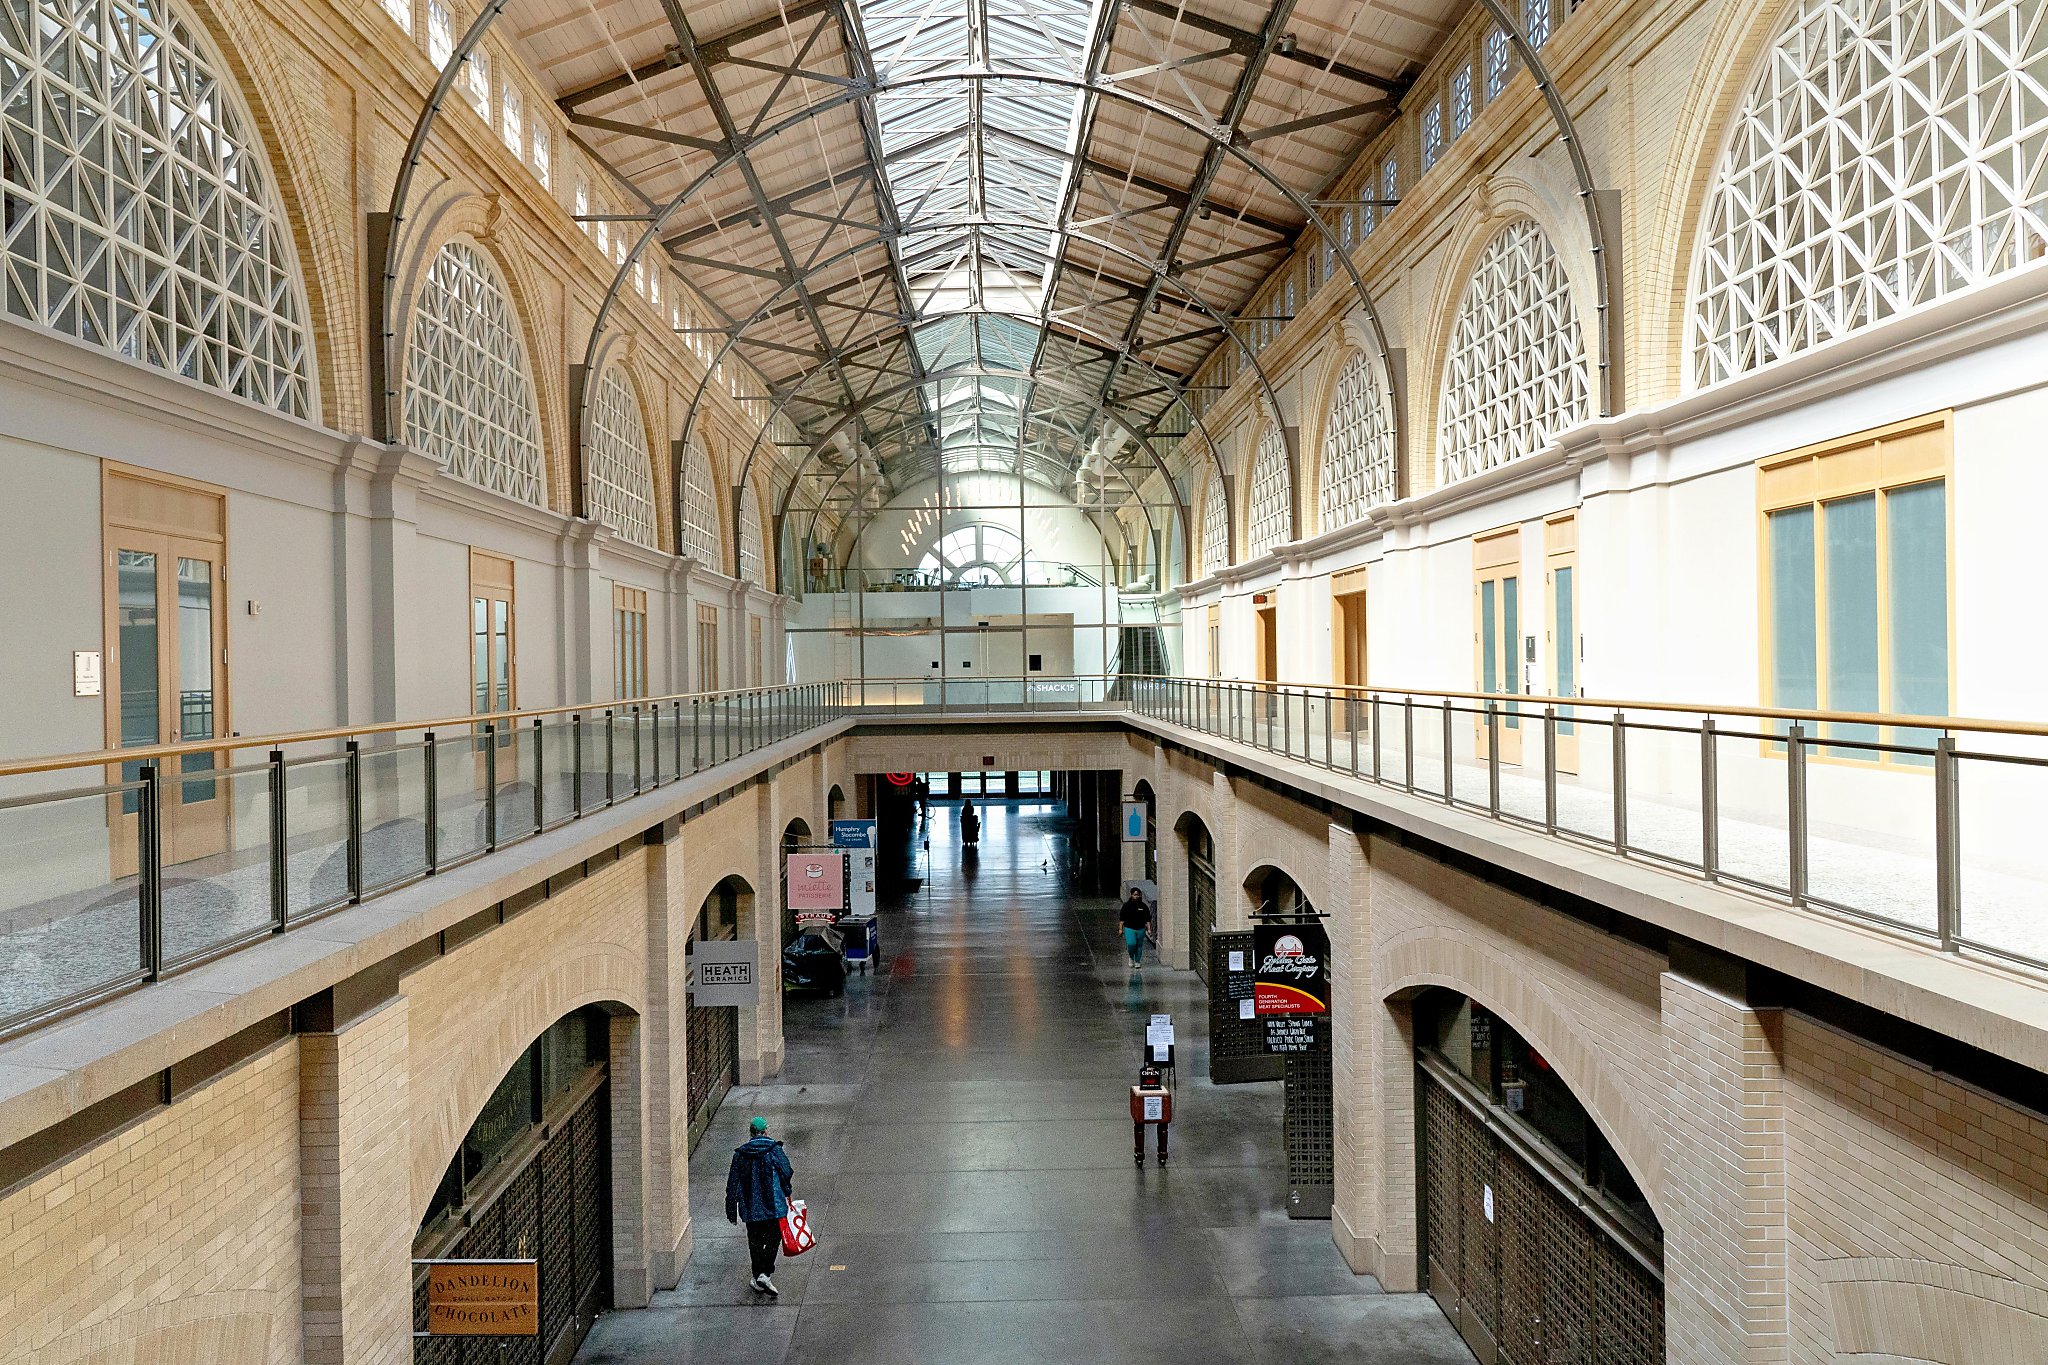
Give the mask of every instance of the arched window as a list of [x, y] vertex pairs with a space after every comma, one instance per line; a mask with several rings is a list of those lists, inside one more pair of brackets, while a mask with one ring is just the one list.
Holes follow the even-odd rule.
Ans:
[[1448, 352], [1440, 405], [1439, 482], [1448, 485], [1537, 450], [1560, 431], [1589, 417], [1589, 384], [1580, 331], [1564, 271], [1546, 234], [1532, 221], [1522, 220], [1501, 231], [1484, 249], [1457, 313]]
[[1698, 386], [1718, 382], [1918, 307], [2036, 260], [2048, 246], [2048, 109], [2048, 32], [2038, 0], [1901, 0], [1885, 5], [1802, 0], [1793, 6], [1738, 112], [1709, 193], [1693, 270], [1689, 379]]
[[720, 523], [717, 510], [715, 486], [708, 458], [702, 450], [693, 444], [685, 452], [681, 474], [683, 486], [682, 525], [679, 538], [679, 552], [716, 572], [725, 572], [725, 559], [720, 546]]
[[414, 306], [407, 351], [404, 420], [406, 442], [441, 461], [453, 476], [533, 505], [546, 505], [544, 468], [534, 396], [524, 345], [502, 280], [485, 252], [456, 240], [445, 245], [430, 264]]
[[750, 485], [741, 491], [739, 513], [738, 577], [745, 582], [766, 586], [762, 576], [763, 562], [763, 537], [756, 497]]
[[1320, 485], [1320, 532], [1358, 522], [1369, 509], [1392, 500], [1396, 494], [1394, 438], [1391, 405], [1378, 367], [1364, 351], [1353, 351], [1339, 372], [1325, 436]]
[[1256, 557], [1275, 546], [1293, 540], [1292, 478], [1284, 432], [1276, 423], [1268, 422], [1262, 434], [1252, 472], [1247, 549], [1247, 558]]
[[308, 416], [314, 403], [306, 314], [284, 214], [248, 113], [208, 39], [163, 0], [16, 0], [0, 18], [0, 137], [5, 146], [4, 309], [11, 315], [293, 416]]
[[1221, 475], [1212, 471], [1207, 481], [1201, 511], [1201, 574], [1206, 577], [1221, 571], [1230, 564], [1227, 505]]
[[636, 544], [655, 549], [659, 544], [650, 464], [644, 426], [635, 395], [620, 366], [607, 367], [600, 382], [592, 410], [590, 436], [586, 454], [589, 509], [592, 517]]

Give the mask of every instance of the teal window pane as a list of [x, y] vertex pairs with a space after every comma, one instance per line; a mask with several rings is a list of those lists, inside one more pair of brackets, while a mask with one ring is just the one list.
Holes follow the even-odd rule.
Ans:
[[1490, 694], [1498, 691], [1499, 665], [1498, 653], [1499, 645], [1495, 582], [1487, 581], [1480, 584], [1481, 632], [1481, 691]]
[[[1890, 711], [1909, 714], [1946, 715], [1950, 709], [1946, 503], [1944, 482], [1934, 481], [1891, 491], [1887, 496], [1887, 565], [1890, 606], [1889, 673]], [[1895, 742], [1932, 747], [1938, 735], [1932, 730], [1899, 730]], [[1930, 762], [1917, 756], [1902, 756], [1903, 761]]]
[[[1815, 510], [1809, 506], [1772, 512], [1767, 520], [1770, 561], [1771, 706], [1789, 709], [1816, 709], [1818, 704], [1816, 565], [1814, 542]], [[1781, 721], [1773, 724], [1782, 733], [1785, 727]]]
[[[1510, 577], [1502, 580], [1501, 586], [1504, 647], [1507, 656], [1504, 660], [1502, 692], [1512, 694], [1520, 694], [1519, 672], [1522, 644], [1518, 608], [1519, 602], [1518, 579]], [[1511, 704], [1505, 708], [1506, 715], [1505, 724], [1510, 730], [1519, 727], [1518, 707]]]
[[[1838, 711], [1876, 711], [1881, 709], [1876, 494], [1864, 494], [1823, 503], [1826, 566], [1827, 672], [1826, 696], [1828, 709]], [[1830, 726], [1831, 738], [1873, 741], [1878, 737], [1875, 727], [1855, 725]], [[1829, 750], [1835, 757], [1876, 758], [1868, 749], [1843, 747]]]
[[[1575, 571], [1571, 566], [1561, 566], [1553, 571], [1552, 579], [1557, 695], [1574, 696], [1578, 686], [1576, 675]], [[1572, 708], [1566, 707], [1559, 711], [1558, 733], [1563, 737], [1575, 734]]]

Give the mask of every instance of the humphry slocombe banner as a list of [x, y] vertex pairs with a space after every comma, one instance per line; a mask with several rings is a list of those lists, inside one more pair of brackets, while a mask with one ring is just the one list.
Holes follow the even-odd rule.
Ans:
[[1257, 1017], [1325, 1014], [1329, 1007], [1328, 934], [1319, 922], [1261, 923], [1252, 926], [1256, 970], [1253, 1011]]

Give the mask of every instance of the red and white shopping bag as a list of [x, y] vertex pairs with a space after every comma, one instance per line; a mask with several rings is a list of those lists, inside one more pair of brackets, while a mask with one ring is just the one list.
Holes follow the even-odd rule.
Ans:
[[789, 1200], [787, 1212], [780, 1222], [783, 1252], [786, 1256], [794, 1257], [813, 1248], [816, 1244], [816, 1239], [810, 1225], [807, 1207], [803, 1200]]

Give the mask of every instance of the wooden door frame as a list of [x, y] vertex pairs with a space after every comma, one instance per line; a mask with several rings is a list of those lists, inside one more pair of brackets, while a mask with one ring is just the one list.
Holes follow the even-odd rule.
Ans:
[[[1553, 696], [1563, 696], [1560, 660], [1568, 655], [1573, 664], [1574, 695], [1583, 695], [1578, 648], [1580, 622], [1577, 508], [1545, 520], [1544, 602], [1546, 635], [1551, 642], [1548, 689]], [[1579, 731], [1583, 720], [1575, 715], [1563, 718], [1573, 722], [1572, 732], [1555, 736], [1556, 765], [1560, 773], [1579, 773]], [[1572, 570], [1571, 639], [1559, 639], [1557, 627], [1557, 594], [1553, 577], [1560, 567]]]
[[[479, 596], [496, 601], [487, 590], [499, 587], [499, 580], [487, 573], [479, 574], [480, 567], [487, 570], [497, 565], [505, 566], [502, 578], [503, 599], [507, 604], [506, 669], [508, 710], [517, 708], [519, 695], [517, 655], [518, 616], [516, 586], [516, 562], [512, 557], [472, 546], [469, 550], [469, 600], [466, 615], [467, 657], [466, 662], [474, 714], [488, 714], [497, 709], [488, 704], [480, 709], [475, 706], [474, 688], [475, 640], [474, 605]], [[488, 685], [495, 691], [495, 678], [488, 680]]]
[[[1515, 639], [1496, 639], [1496, 645], [1505, 645], [1502, 658], [1504, 691], [1485, 695], [1506, 697], [1520, 694], [1522, 596], [1519, 589], [1525, 576], [1522, 565], [1521, 526], [1517, 524], [1474, 537], [1473, 545], [1474, 692], [1485, 693], [1484, 672], [1485, 627], [1481, 591], [1484, 582], [1503, 582], [1511, 576], [1515, 580], [1517, 593], [1517, 631]], [[1521, 764], [1521, 726], [1508, 727], [1505, 715], [1500, 726], [1500, 761]], [[1482, 713], [1474, 716], [1475, 756], [1485, 760], [1490, 748], [1483, 701], [1477, 704]], [[1505, 625], [1504, 590], [1496, 607], [1495, 631], [1501, 630]]]

